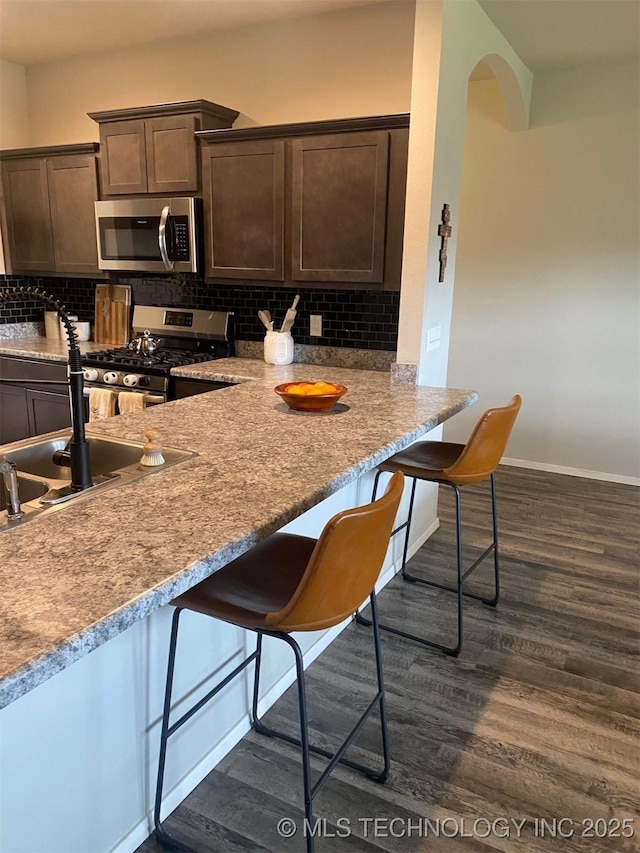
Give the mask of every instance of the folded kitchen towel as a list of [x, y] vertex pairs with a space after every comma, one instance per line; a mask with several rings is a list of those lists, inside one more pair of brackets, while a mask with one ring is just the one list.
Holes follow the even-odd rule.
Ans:
[[121, 391], [118, 395], [118, 406], [120, 414], [137, 411], [145, 408], [145, 395], [142, 393]]
[[101, 419], [114, 416], [116, 412], [115, 411], [116, 394], [110, 389], [105, 388], [91, 387], [89, 397], [89, 421], [94, 422]]

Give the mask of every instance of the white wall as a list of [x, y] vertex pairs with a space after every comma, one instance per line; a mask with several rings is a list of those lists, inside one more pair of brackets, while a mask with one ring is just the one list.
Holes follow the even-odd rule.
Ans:
[[[521, 127], [527, 121], [532, 75], [475, 0], [418, 0], [416, 7], [408, 175], [398, 348], [398, 362], [417, 365], [420, 384], [440, 386], [445, 384], [455, 269], [455, 259], [468, 78], [477, 63], [488, 56], [504, 81], [514, 122]], [[437, 232], [444, 203], [450, 204], [453, 235], [449, 242], [449, 259], [444, 282], [438, 282], [440, 239]], [[441, 328], [441, 348], [426, 354], [426, 331], [433, 326]]]
[[476, 388], [480, 393], [480, 406], [461, 415], [444, 428], [447, 439], [464, 441], [481, 409], [505, 403], [515, 391], [523, 395], [523, 406], [506, 454], [510, 458], [627, 478], [640, 477], [640, 329], [638, 65], [627, 65], [538, 74], [534, 85], [531, 130], [521, 133], [509, 133], [499, 87], [491, 79], [470, 84], [448, 384]]
[[0, 149], [7, 149], [24, 147], [30, 144], [29, 114], [27, 92], [26, 70], [23, 66], [0, 59]]
[[32, 145], [46, 145], [98, 140], [98, 125], [86, 117], [86, 112], [200, 98], [211, 100], [241, 112], [235, 126], [405, 112], [409, 110], [414, 9], [413, 2], [396, 2], [212, 33], [149, 45], [30, 66], [27, 75], [32, 121]]

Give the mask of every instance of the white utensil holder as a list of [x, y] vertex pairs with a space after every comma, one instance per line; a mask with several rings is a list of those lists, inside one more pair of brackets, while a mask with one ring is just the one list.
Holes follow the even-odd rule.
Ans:
[[[66, 327], [63, 321], [59, 318], [59, 338], [64, 341], [68, 343], [68, 337]], [[78, 317], [75, 315], [68, 315], [68, 319], [74, 326], [78, 321]]]
[[[69, 318], [73, 327], [74, 327], [78, 341], [82, 342], [90, 340], [90, 323], [85, 321], [79, 322], [77, 316], [70, 316]], [[65, 341], [68, 341], [68, 337], [66, 328], [63, 322], [60, 320], [59, 327], [60, 333], [59, 338]]]
[[290, 332], [267, 331], [264, 340], [264, 359], [266, 363], [276, 365], [286, 365], [292, 363], [293, 359], [293, 340]]

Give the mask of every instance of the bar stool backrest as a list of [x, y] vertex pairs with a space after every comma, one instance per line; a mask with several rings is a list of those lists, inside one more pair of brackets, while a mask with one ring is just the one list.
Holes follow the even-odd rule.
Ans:
[[372, 591], [383, 564], [404, 486], [404, 476], [398, 471], [393, 476], [384, 495], [373, 503], [340, 512], [329, 520], [320, 536], [312, 553], [303, 576], [293, 596], [283, 609], [268, 616], [267, 621], [269, 629], [274, 631], [319, 630], [335, 625], [352, 615]]
[[521, 396], [516, 394], [506, 406], [488, 409], [480, 418], [467, 442], [463, 451], [454, 464], [443, 470], [447, 479], [454, 484], [461, 485], [479, 482], [494, 473], [502, 457], [514, 423], [521, 406]]

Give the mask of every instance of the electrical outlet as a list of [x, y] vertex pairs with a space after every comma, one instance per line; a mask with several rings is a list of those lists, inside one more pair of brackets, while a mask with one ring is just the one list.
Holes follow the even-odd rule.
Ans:
[[322, 326], [322, 315], [316, 314], [310, 314], [310, 336], [320, 337], [323, 335]]
[[441, 331], [441, 327], [439, 326], [428, 329], [427, 334], [427, 346], [426, 351], [429, 352], [434, 350], [440, 347]]

